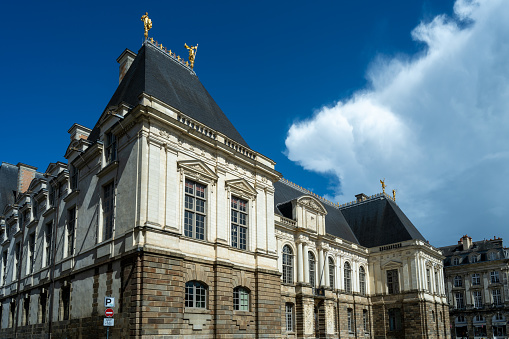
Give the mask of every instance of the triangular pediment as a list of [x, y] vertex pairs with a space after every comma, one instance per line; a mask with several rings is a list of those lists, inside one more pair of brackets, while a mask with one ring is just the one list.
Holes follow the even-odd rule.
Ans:
[[327, 214], [327, 211], [319, 200], [311, 196], [302, 196], [297, 199], [297, 204], [315, 211], [316, 212], [325, 215]]
[[239, 178], [241, 179], [234, 179], [226, 181], [226, 186], [242, 192], [246, 194], [252, 196], [256, 196], [257, 192], [245, 179]]
[[214, 171], [207, 166], [204, 162], [197, 160], [188, 160], [186, 161], [179, 161], [178, 163], [178, 167], [181, 168], [190, 173], [195, 173], [213, 180], [217, 180], [219, 178], [218, 177]]

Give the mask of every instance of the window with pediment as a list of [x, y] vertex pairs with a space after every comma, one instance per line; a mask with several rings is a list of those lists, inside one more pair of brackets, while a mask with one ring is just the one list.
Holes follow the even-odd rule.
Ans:
[[248, 201], [237, 197], [232, 195], [231, 200], [231, 246], [237, 248], [245, 250], [247, 249], [248, 223]]
[[206, 211], [206, 186], [198, 182], [187, 179], [185, 181], [185, 196], [184, 235], [193, 238], [203, 240], [205, 239]]
[[399, 292], [399, 282], [398, 271], [397, 269], [387, 270], [387, 281], [388, 293], [391, 294], [398, 294]]

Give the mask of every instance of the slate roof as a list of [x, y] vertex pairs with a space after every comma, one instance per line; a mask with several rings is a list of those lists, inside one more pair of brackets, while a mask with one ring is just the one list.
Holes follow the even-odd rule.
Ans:
[[488, 251], [493, 250], [499, 254], [500, 258], [504, 258], [504, 250], [503, 243], [502, 239], [497, 239], [493, 240], [484, 240], [480, 241], [472, 242], [472, 247], [464, 251], [463, 250], [463, 244], [458, 242], [458, 244], [441, 247], [439, 248], [443, 254], [446, 258], [443, 265], [448, 266], [452, 264], [452, 257], [459, 257], [463, 259], [459, 264], [470, 264], [468, 258], [471, 253], [476, 253], [480, 254], [480, 262], [489, 260], [487, 255]]
[[383, 195], [352, 205], [340, 209], [340, 210], [354, 233], [359, 240], [360, 244], [366, 247], [376, 247], [413, 239], [426, 240], [395, 202]]
[[[123, 102], [135, 107], [139, 102], [139, 96], [143, 93], [153, 96], [203, 124], [223, 134], [242, 145], [248, 147], [247, 143], [222, 111], [199, 80], [197, 76], [184, 67], [167, 54], [149, 42], [145, 42], [112, 97], [107, 107], [118, 105]], [[100, 136], [96, 125], [88, 139], [94, 142]]]
[[[401, 210], [397, 204], [383, 195], [382, 195], [367, 200], [344, 207], [339, 208], [324, 202], [322, 204], [328, 212], [325, 219], [327, 233], [358, 244], [365, 247], [376, 247], [408, 240], [417, 239], [424, 241], [426, 240]], [[274, 196], [274, 209], [275, 213], [288, 218], [292, 218], [291, 201], [300, 197], [308, 194], [284, 182], [280, 181], [274, 184], [275, 191]]]
[[8, 163], [2, 162], [0, 166], [0, 214], [4, 213], [5, 206], [14, 203], [14, 199], [15, 197], [13, 192], [17, 191], [18, 167], [14, 165]]

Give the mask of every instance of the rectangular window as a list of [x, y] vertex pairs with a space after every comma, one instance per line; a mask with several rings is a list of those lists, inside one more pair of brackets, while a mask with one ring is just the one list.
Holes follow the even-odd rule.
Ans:
[[24, 300], [23, 301], [23, 322], [24, 326], [29, 325], [30, 307], [30, 296], [25, 296]]
[[61, 288], [61, 319], [64, 320], [69, 320], [70, 310], [70, 286], [66, 286]]
[[351, 333], [353, 333], [353, 310], [349, 308], [347, 311], [347, 317], [348, 327], [348, 331]]
[[497, 306], [499, 306], [503, 304], [502, 301], [501, 293], [500, 289], [494, 289], [493, 291], [492, 289], [492, 294], [493, 304]]
[[185, 184], [185, 200], [184, 231], [185, 236], [197, 239], [204, 240], [206, 217], [206, 186], [196, 182], [186, 179]]
[[112, 133], [111, 132], [106, 134], [106, 164], [108, 164], [112, 162], [117, 160], [117, 145], [116, 136]]
[[21, 245], [19, 241], [15, 246], [15, 258], [13, 275], [12, 280], [13, 281], [19, 278], [18, 275], [20, 272], [20, 261], [21, 249]]
[[460, 276], [456, 276], [454, 279], [454, 287], [462, 287], [463, 283], [462, 285], [462, 278]]
[[293, 312], [293, 304], [291, 303], [286, 303], [285, 308], [286, 327], [286, 331], [289, 332], [293, 332], [294, 330], [294, 324], [293, 317], [294, 319]]
[[481, 291], [475, 291], [473, 292], [474, 306], [476, 308], [482, 308], [482, 295]]
[[428, 268], [426, 269], [427, 283], [427, 289], [430, 293], [431, 291], [431, 278], [430, 269]]
[[112, 182], [103, 187], [103, 234], [103, 241], [107, 240], [111, 238], [113, 234], [114, 214], [114, 183]]
[[387, 279], [388, 293], [391, 294], [395, 294], [399, 293], [399, 286], [398, 271], [397, 269], [395, 270], [388, 270], [387, 273]]
[[39, 297], [39, 311], [38, 313], [39, 323], [46, 323], [47, 305], [47, 294], [46, 290], [42, 289], [40, 294]]
[[49, 188], [49, 203], [50, 207], [54, 207], [55, 205], [55, 189], [53, 185], [53, 184], [50, 183]]
[[71, 175], [70, 182], [70, 186], [71, 190], [76, 190], [78, 187], [78, 169], [73, 165], [71, 165], [70, 168]]
[[231, 245], [234, 247], [245, 250], [247, 249], [247, 231], [248, 209], [248, 201], [232, 196], [231, 199]]
[[369, 327], [368, 312], [367, 310], [363, 310], [363, 324], [364, 332], [367, 333], [369, 332]]
[[50, 223], [46, 224], [45, 231], [44, 244], [45, 242], [45, 266], [50, 266], [50, 265], [52, 261], [52, 237], [53, 225], [51, 221]]
[[401, 330], [401, 313], [399, 308], [388, 309], [389, 317], [389, 325], [390, 331], [397, 331]]
[[38, 201], [34, 198], [33, 197], [32, 204], [32, 211], [33, 217], [34, 219], [38, 219], [38, 213], [39, 205]]
[[33, 272], [34, 264], [35, 244], [35, 233], [31, 233], [29, 236], [28, 241], [28, 260], [27, 264], [28, 270], [28, 274], [34, 273]]
[[456, 307], [458, 309], [463, 309], [465, 308], [463, 294], [462, 292], [457, 292], [455, 293]]
[[472, 274], [472, 285], [478, 285], [482, 284], [479, 282], [481, 281], [480, 278], [480, 274], [478, 273], [474, 273], [476, 274]]
[[499, 276], [499, 272], [497, 271], [494, 271], [490, 272], [491, 283], [499, 283], [500, 281]]
[[67, 230], [66, 228], [67, 238], [67, 256], [69, 257], [73, 255], [74, 253], [74, 247], [75, 229], [76, 211], [76, 207], [74, 207], [68, 210]]

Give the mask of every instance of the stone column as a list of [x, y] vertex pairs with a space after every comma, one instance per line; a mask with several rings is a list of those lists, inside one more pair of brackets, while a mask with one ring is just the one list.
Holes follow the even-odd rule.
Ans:
[[319, 286], [324, 286], [325, 280], [323, 274], [324, 276], [324, 252], [322, 248], [319, 248], [318, 253], [318, 280]]
[[330, 287], [330, 275], [328, 259], [327, 252], [324, 252], [324, 277], [325, 275], [324, 284], [325, 286]]
[[304, 282], [304, 278], [303, 274], [304, 269], [303, 256], [304, 258], [303, 251], [303, 243], [301, 242], [300, 241], [297, 245], [297, 282], [301, 282], [300, 283]]
[[303, 243], [303, 278], [304, 283], [309, 283], [309, 266], [308, 247], [306, 243]]

